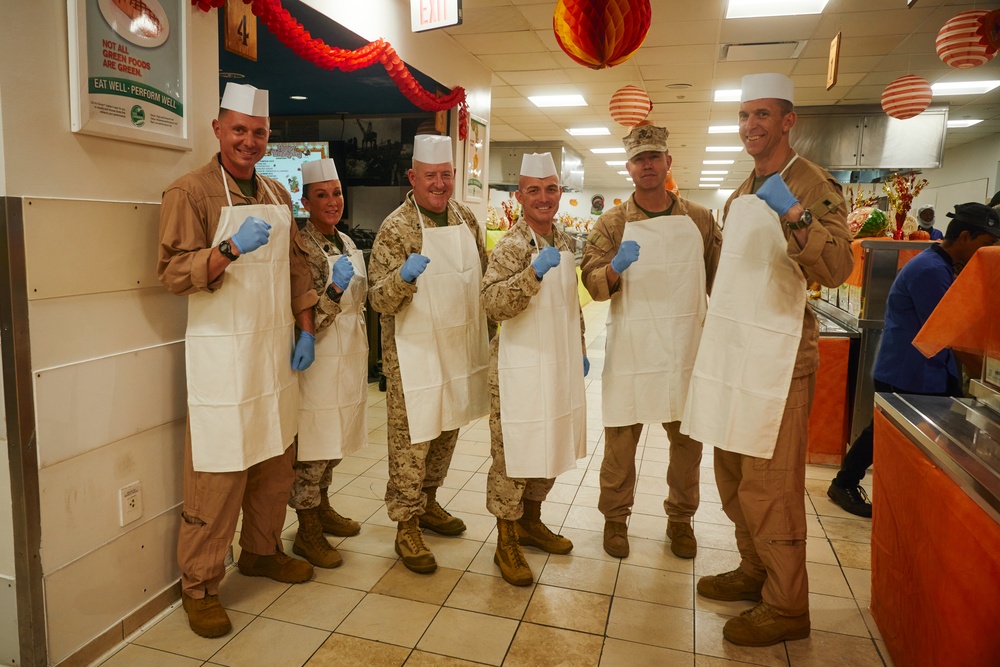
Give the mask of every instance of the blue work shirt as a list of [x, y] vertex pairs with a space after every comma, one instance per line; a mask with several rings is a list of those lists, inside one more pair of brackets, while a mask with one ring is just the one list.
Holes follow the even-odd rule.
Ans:
[[956, 362], [951, 350], [944, 349], [929, 360], [912, 345], [912, 341], [953, 282], [955, 277], [953, 260], [937, 243], [917, 255], [900, 270], [890, 289], [887, 300], [884, 329], [873, 372], [874, 379], [910, 392], [923, 394], [942, 393], [949, 390], [949, 375], [960, 378]]
[[935, 241], [942, 239], [944, 235], [939, 229], [931, 227], [933, 228], [923, 230], [928, 232], [930, 236], [930, 240]]

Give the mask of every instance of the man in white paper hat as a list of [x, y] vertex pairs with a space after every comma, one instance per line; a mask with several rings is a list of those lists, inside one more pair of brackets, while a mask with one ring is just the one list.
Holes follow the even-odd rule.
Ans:
[[626, 202], [599, 217], [583, 251], [582, 280], [595, 301], [611, 301], [602, 382], [602, 417], [605, 430], [605, 454], [601, 465], [599, 509], [605, 517], [604, 551], [622, 559], [629, 554], [627, 523], [635, 498], [637, 445], [645, 424], [662, 424], [669, 442], [668, 496], [664, 502], [672, 553], [681, 558], [695, 558], [698, 546], [691, 523], [700, 503], [699, 485], [702, 444], [680, 432], [682, 411], [721, 244], [721, 236], [710, 211], [665, 189], [672, 160], [667, 148], [668, 129], [645, 123], [634, 128], [623, 140], [635, 191]]
[[584, 324], [578, 296], [573, 240], [553, 225], [561, 197], [560, 180], [550, 153], [524, 154], [516, 197], [523, 207], [523, 215], [493, 248], [480, 293], [489, 319], [503, 323], [497, 336], [491, 342], [489, 383], [492, 462], [487, 481], [487, 508], [497, 518], [498, 536], [494, 560], [508, 584], [530, 586], [534, 577], [520, 546], [534, 546], [548, 553], [567, 554], [573, 547], [571, 540], [553, 533], [541, 520], [541, 505], [560, 473], [576, 468], [576, 460], [586, 455], [586, 411], [584, 378], [589, 368], [583, 336]]
[[487, 413], [488, 339], [495, 327], [488, 324], [477, 294], [487, 258], [483, 231], [471, 210], [452, 198], [455, 174], [450, 136], [416, 135], [412, 165], [407, 174], [412, 188], [403, 203], [384, 220], [374, 241], [370, 263], [370, 304], [381, 316], [382, 366], [387, 386], [389, 476], [385, 499], [389, 516], [398, 526], [394, 547], [406, 567], [421, 574], [435, 571], [436, 560], [422, 539], [421, 527], [449, 536], [458, 536], [467, 529], [463, 521], [447, 512], [438, 502], [437, 493], [446, 478], [461, 426]]
[[314, 288], [320, 299], [313, 308], [316, 340], [316, 358], [314, 364], [299, 376], [300, 403], [295, 476], [289, 506], [296, 510], [298, 526], [292, 550], [317, 567], [334, 568], [344, 563], [341, 554], [327, 541], [324, 532], [342, 538], [360, 533], [361, 524], [337, 513], [330, 504], [329, 493], [333, 471], [344, 457], [365, 446], [367, 439], [367, 402], [368, 346], [364, 312], [367, 284], [363, 255], [348, 236], [337, 229], [344, 211], [343, 188], [333, 159], [323, 158], [302, 163], [302, 205], [310, 215], [301, 231]]
[[917, 222], [919, 229], [928, 232], [930, 236], [930, 240], [941, 240], [944, 236], [943, 232], [935, 227], [935, 210], [933, 206], [929, 205], [924, 205], [919, 208], [917, 214]]
[[841, 186], [829, 172], [794, 153], [788, 135], [795, 122], [793, 81], [779, 73], [744, 76], [739, 119], [739, 135], [755, 164], [753, 172], [725, 203], [724, 246], [695, 367], [684, 418], [684, 429], [707, 445], [715, 446], [714, 469], [724, 511], [734, 523], [741, 562], [737, 570], [699, 579], [697, 593], [714, 600], [753, 600], [758, 606], [726, 623], [723, 637], [736, 644], [762, 646], [809, 636], [810, 628], [806, 559], [805, 468], [809, 418], [819, 360], [817, 322], [806, 299], [807, 284], [838, 287], [852, 271], [853, 262]]
[[[313, 358], [312, 307], [317, 300], [291, 211], [290, 195], [279, 182], [256, 173], [255, 165], [263, 157], [269, 134], [267, 90], [228, 83], [213, 127], [221, 149], [207, 164], [177, 179], [164, 190], [160, 212], [158, 278], [171, 293], [188, 296], [186, 351], [188, 419], [185, 442], [184, 501], [178, 546], [183, 602], [193, 632], [209, 638], [227, 634], [232, 626], [217, 594], [225, 572], [224, 561], [243, 509], [238, 568], [245, 575], [267, 577], [290, 584], [311, 579], [312, 565], [284, 554], [280, 536], [292, 482], [298, 397], [294, 371], [307, 369]], [[295, 342], [295, 323], [302, 332]]]

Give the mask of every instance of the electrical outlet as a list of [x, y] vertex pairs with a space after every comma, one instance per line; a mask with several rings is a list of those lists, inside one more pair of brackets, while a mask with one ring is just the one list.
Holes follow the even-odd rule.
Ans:
[[140, 518], [142, 514], [142, 499], [141, 482], [135, 481], [123, 487], [119, 491], [120, 513], [120, 526], [125, 526]]

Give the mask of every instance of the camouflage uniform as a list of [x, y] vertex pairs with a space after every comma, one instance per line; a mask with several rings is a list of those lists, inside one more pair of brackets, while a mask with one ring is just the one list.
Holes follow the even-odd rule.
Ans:
[[[447, 474], [458, 437], [458, 430], [445, 431], [430, 442], [411, 443], [395, 342], [395, 315], [409, 305], [420, 283], [419, 277], [413, 284], [405, 282], [398, 273], [410, 253], [420, 253], [422, 248], [422, 231], [411, 191], [403, 203], [384, 220], [374, 242], [369, 267], [369, 301], [373, 309], [381, 314], [382, 369], [387, 385], [386, 395], [388, 426], [389, 479], [385, 499], [390, 520], [402, 522], [423, 513], [426, 500], [423, 488], [441, 486]], [[474, 235], [484, 273], [486, 266], [485, 244], [480, 226], [472, 212], [464, 205], [450, 199], [447, 218], [449, 227], [466, 223]], [[435, 224], [424, 214], [423, 221], [426, 226]], [[490, 337], [495, 330], [495, 325], [489, 324]]]
[[[300, 233], [307, 255], [314, 288], [319, 296], [319, 301], [314, 307], [314, 329], [317, 334], [329, 327], [340, 312], [339, 297], [331, 298], [326, 290], [330, 280], [330, 269], [327, 257], [342, 254], [335, 244], [328, 239], [308, 220]], [[319, 507], [321, 489], [327, 489], [332, 481], [332, 472], [342, 459], [334, 460], [298, 461], [294, 464], [295, 478], [288, 505], [297, 510]], [[345, 245], [345, 252], [352, 253], [356, 251], [356, 246], [351, 239], [340, 236]]]
[[[544, 238], [533, 234], [526, 222], [522, 219], [503, 236], [491, 253], [489, 264], [484, 276], [481, 296], [485, 311], [490, 319], [498, 322], [512, 318], [524, 311], [532, 297], [540, 291], [541, 283], [531, 265], [535, 235], [541, 248], [549, 244]], [[554, 483], [555, 479], [518, 479], [507, 477], [506, 470], [500, 412], [498, 365], [499, 340], [502, 335], [502, 326], [501, 333], [492, 339], [489, 372], [491, 451], [493, 459], [487, 482], [487, 509], [498, 518], [512, 521], [521, 518], [523, 511], [522, 499], [543, 502]], [[554, 228], [554, 246], [561, 251], [572, 251], [575, 243], [566, 234]], [[582, 333], [585, 328], [581, 310], [580, 321]], [[585, 343], [581, 337], [581, 343], [586, 354]]]
[[[598, 508], [607, 519], [623, 521], [630, 515], [635, 493], [636, 476], [635, 455], [643, 424], [605, 428], [605, 453], [601, 470], [601, 491]], [[608, 284], [606, 268], [619, 250], [626, 224], [631, 221], [645, 220], [649, 217], [635, 204], [634, 195], [627, 202], [608, 211], [599, 218], [588, 238], [581, 263], [582, 279], [591, 296], [598, 301], [608, 300], [621, 290], [621, 280], [612, 289]], [[662, 424], [670, 442], [667, 480], [669, 491], [664, 506], [669, 520], [690, 523], [700, 503], [699, 485], [702, 444], [681, 433], [679, 421]], [[670, 215], [687, 215], [693, 220], [703, 238], [707, 290], [711, 290], [721, 251], [721, 234], [710, 211], [699, 205], [681, 198], [668, 191]]]

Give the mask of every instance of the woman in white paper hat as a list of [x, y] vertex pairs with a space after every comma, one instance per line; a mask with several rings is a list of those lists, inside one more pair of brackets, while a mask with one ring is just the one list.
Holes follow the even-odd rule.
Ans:
[[336, 228], [344, 212], [343, 188], [333, 159], [324, 158], [302, 164], [303, 206], [310, 215], [301, 232], [319, 302], [314, 307], [314, 325], [316, 334], [315, 361], [309, 369], [300, 374], [300, 406], [296, 474], [289, 505], [296, 510], [299, 521], [293, 551], [318, 567], [333, 568], [342, 564], [342, 557], [326, 540], [324, 532], [340, 537], [357, 535], [361, 524], [337, 513], [332, 507], [328, 496], [333, 470], [344, 457], [364, 446], [367, 439], [367, 401], [368, 349], [364, 310], [367, 292], [367, 279], [363, 256], [351, 239]]

